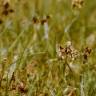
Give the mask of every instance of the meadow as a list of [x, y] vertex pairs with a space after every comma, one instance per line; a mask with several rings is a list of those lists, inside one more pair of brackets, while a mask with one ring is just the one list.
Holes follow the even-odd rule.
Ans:
[[0, 0], [0, 96], [96, 96], [96, 0]]

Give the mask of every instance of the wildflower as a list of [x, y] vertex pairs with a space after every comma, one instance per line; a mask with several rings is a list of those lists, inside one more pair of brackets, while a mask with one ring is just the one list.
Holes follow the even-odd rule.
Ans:
[[85, 50], [86, 53], [89, 54], [91, 53], [91, 49], [88, 47], [86, 47]]
[[42, 19], [41, 22], [42, 25], [45, 25], [43, 24], [47, 22], [47, 20], [46, 19]]
[[73, 46], [71, 41], [68, 41], [66, 44], [65, 53], [73, 60], [77, 58], [79, 54], [78, 52]]
[[82, 0], [72, 0], [72, 4], [73, 8], [78, 7], [76, 8], [81, 8], [83, 5], [84, 1]]
[[73, 50], [72, 53], [72, 61], [74, 61], [78, 56], [79, 58], [79, 52], [77, 50]]
[[9, 2], [5, 2], [3, 6], [3, 9], [2, 14], [6, 16], [10, 13], [13, 13], [14, 11], [15, 10], [11, 9], [10, 8]]
[[7, 2], [3, 5], [4, 9], [8, 9], [9, 7], [9, 3]]
[[83, 55], [83, 60], [84, 58], [83, 63], [87, 63], [85, 62], [87, 61], [89, 56], [91, 52], [91, 49], [88, 47], [87, 46], [84, 50]]
[[[38, 17], [34, 16], [32, 19], [33, 24], [35, 32], [36, 31], [37, 32], [40, 28], [40, 21]], [[35, 33], [33, 37], [34, 39], [35, 41], [37, 37], [37, 33]]]
[[47, 21], [52, 17], [49, 15], [45, 16], [44, 17], [41, 21], [41, 24], [44, 25], [44, 24], [49, 22]]
[[51, 18], [51, 15], [47, 15], [46, 18], [47, 20]]
[[35, 23], [39, 23], [39, 19], [38, 18], [34, 16], [32, 19], [32, 21], [35, 25]]
[[62, 60], [66, 57], [64, 57], [65, 51], [65, 50], [62, 46], [58, 45], [56, 45], [56, 50], [58, 58]]
[[66, 44], [65, 48], [64, 48], [60, 46], [59, 47], [58, 51], [57, 52], [59, 53], [57, 53], [59, 57], [59, 58], [63, 59], [67, 58], [66, 57], [71, 59], [72, 61], [77, 58], [79, 54], [77, 50], [73, 47], [71, 41], [68, 41]]

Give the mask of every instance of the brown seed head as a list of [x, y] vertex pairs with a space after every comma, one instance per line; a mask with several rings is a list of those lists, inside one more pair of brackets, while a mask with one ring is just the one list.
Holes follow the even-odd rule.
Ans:
[[9, 7], [9, 3], [7, 2], [3, 5], [4, 9], [8, 9]]
[[42, 19], [41, 22], [42, 25], [45, 25], [43, 24], [47, 22], [47, 19]]
[[51, 17], [52, 16], [48, 15], [47, 14], [46, 19], [50, 19]]
[[84, 50], [83, 57], [84, 59], [83, 63], [85, 63], [88, 59], [89, 54], [90, 56], [91, 51], [92, 50], [88, 47], [87, 46]]
[[32, 19], [32, 21], [34, 24], [39, 23], [39, 19], [38, 18], [34, 16]]
[[88, 47], [85, 48], [85, 53], [91, 54], [89, 53], [91, 53], [91, 49]]
[[84, 1], [82, 0], [72, 0], [72, 7], [75, 8], [75, 7], [80, 8], [83, 6]]
[[13, 9], [9, 9], [9, 12], [12, 13], [15, 11]]

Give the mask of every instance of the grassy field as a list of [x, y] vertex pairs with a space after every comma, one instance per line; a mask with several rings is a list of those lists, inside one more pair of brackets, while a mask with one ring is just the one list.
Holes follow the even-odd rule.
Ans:
[[0, 0], [0, 96], [96, 96], [96, 0]]

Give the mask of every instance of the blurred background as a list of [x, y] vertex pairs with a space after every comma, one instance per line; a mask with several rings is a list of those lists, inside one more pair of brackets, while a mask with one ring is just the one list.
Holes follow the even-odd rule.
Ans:
[[[12, 45], [13, 41], [16, 40], [21, 31], [25, 31], [21, 37], [19, 44], [22, 45], [29, 37], [31, 38], [35, 32], [29, 32], [33, 30], [33, 28], [32, 28], [34, 24], [32, 23], [33, 17], [35, 17], [39, 19], [39, 21], [43, 19], [44, 17], [49, 16], [50, 16], [50, 20], [48, 21], [49, 33], [49, 38], [51, 43], [62, 43], [66, 42], [68, 40], [72, 40], [73, 43], [74, 41], [75, 46], [80, 48], [80, 46], [87, 44], [91, 45], [93, 48], [93, 43], [95, 43], [95, 39], [96, 31], [95, 33], [96, 27], [95, 21], [96, 19], [96, 1], [94, 0], [92, 1], [88, 0], [84, 0], [82, 4], [80, 5], [75, 5], [75, 8], [73, 3], [77, 0], [54, 0], [56, 1], [50, 0], [10, 0], [2, 0], [0, 1], [1, 5], [0, 20], [2, 21], [0, 27], [0, 32], [1, 30], [0, 37], [1, 38], [0, 41], [1, 47], [6, 47], [6, 48]], [[9, 7], [11, 10], [12, 8], [14, 12], [9, 12], [9, 14], [2, 12], [4, 10], [5, 12], [4, 5], [7, 1], [9, 3]], [[37, 38], [43, 38], [44, 33], [44, 29], [43, 31], [41, 27], [38, 33], [39, 33], [40, 36]], [[91, 39], [91, 43], [90, 41]], [[51, 44], [53, 45], [55, 44]], [[20, 43], [21, 42], [23, 43]], [[17, 44], [18, 46], [18, 43]], [[95, 44], [94, 45], [95, 47]]]

